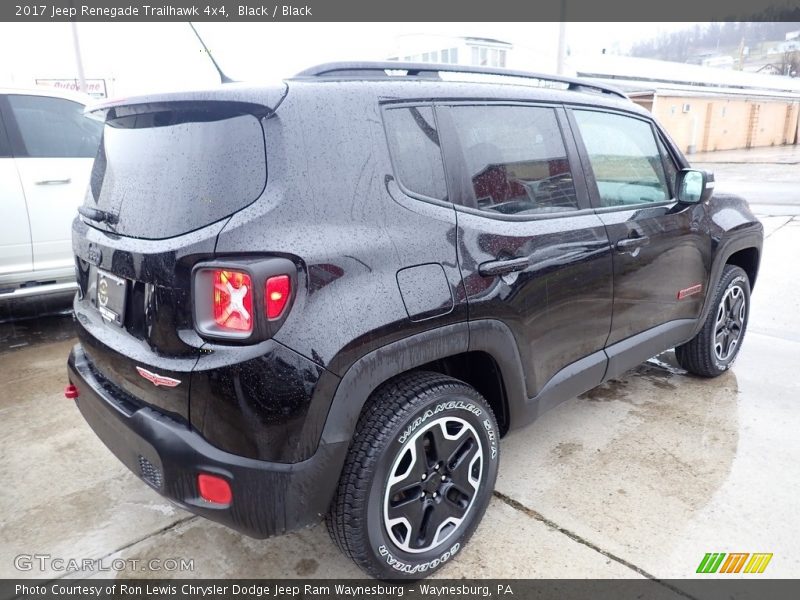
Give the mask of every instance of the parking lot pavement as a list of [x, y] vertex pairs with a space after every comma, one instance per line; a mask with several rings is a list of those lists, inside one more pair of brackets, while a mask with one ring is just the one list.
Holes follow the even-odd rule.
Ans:
[[775, 146], [711, 152], [695, 153], [687, 157], [691, 163], [744, 164], [750, 165], [757, 164], [770, 164], [795, 165], [800, 164], [800, 145], [783, 145]]
[[[125, 469], [96, 438], [71, 401], [64, 399], [65, 359], [73, 340], [41, 342], [0, 355], [0, 387], [14, 391], [0, 397], [0, 472], [16, 484], [13, 493], [0, 495], [0, 577], [63, 576], [59, 571], [17, 572], [12, 559], [19, 554], [47, 553], [55, 557], [104, 558], [108, 564], [115, 558], [192, 558], [195, 571], [183, 574], [198, 577], [359, 577], [359, 571], [336, 551], [323, 526], [267, 541], [254, 540], [189, 514], [167, 502]], [[531, 576], [617, 577], [632, 576], [626, 567], [556, 531], [499, 499], [495, 499], [479, 532], [457, 563], [443, 574], [450, 576], [514, 577]], [[512, 531], [526, 541], [516, 547], [510, 546], [507, 534]], [[162, 572], [134, 573], [130, 576], [161, 576]]]
[[[800, 218], [764, 217], [767, 238], [746, 340], [734, 370], [713, 381], [690, 377], [676, 367], [671, 352], [552, 410], [528, 428], [514, 432], [502, 441], [500, 473], [494, 499], [477, 533], [458, 559], [441, 571], [440, 577], [558, 577], [597, 578], [636, 577], [680, 578], [692, 576], [706, 552], [767, 552], [775, 554], [763, 577], [796, 577], [800, 571], [797, 500], [800, 489], [800, 423], [798, 361], [800, 354], [800, 260]], [[18, 572], [12, 559], [19, 554], [44, 553], [63, 558], [80, 558], [187, 559], [193, 561], [193, 571], [168, 575], [200, 577], [348, 577], [360, 574], [331, 544], [323, 525], [272, 540], [253, 540], [173, 507], [126, 470], [95, 437], [71, 401], [63, 399], [66, 355], [72, 343], [65, 316], [43, 321], [0, 325], [0, 471], [12, 483], [0, 497], [0, 577], [83, 576], [53, 570]], [[158, 577], [166, 573], [136, 571], [121, 575]]]
[[800, 146], [776, 146], [771, 147], [697, 154], [691, 155], [688, 158], [693, 167], [708, 170], [714, 172], [716, 183], [716, 190], [727, 193], [733, 193], [745, 197], [760, 216], [800, 216]]

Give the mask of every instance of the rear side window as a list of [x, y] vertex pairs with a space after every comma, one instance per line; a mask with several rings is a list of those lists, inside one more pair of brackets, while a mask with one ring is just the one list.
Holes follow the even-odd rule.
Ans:
[[671, 199], [663, 162], [651, 125], [644, 120], [613, 113], [579, 110], [574, 113], [598, 187], [600, 205], [605, 207], [622, 206], [665, 201]]
[[21, 147], [15, 149], [15, 155], [22, 157], [52, 158], [71, 157], [95, 158], [102, 130], [102, 123], [83, 115], [84, 106], [76, 102], [60, 98], [20, 95], [8, 95], [8, 102], [19, 132]]
[[396, 176], [403, 187], [415, 194], [439, 200], [447, 200], [447, 195], [439, 137], [435, 122], [432, 108], [427, 106], [416, 106], [388, 109], [384, 116], [388, 140]]
[[460, 202], [467, 206], [495, 214], [538, 214], [577, 210], [578, 204], [573, 179], [562, 135], [554, 109], [545, 107], [485, 105], [449, 107], [460, 156], [455, 159], [461, 166], [458, 173]]

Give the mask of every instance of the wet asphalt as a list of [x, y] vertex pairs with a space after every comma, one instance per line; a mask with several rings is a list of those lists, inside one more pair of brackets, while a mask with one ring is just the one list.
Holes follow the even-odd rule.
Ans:
[[[502, 441], [500, 473], [492, 503], [472, 542], [438, 575], [442, 577], [607, 578], [691, 578], [706, 552], [766, 552], [774, 555], [762, 577], [797, 577], [800, 573], [800, 511], [796, 510], [800, 487], [800, 385], [800, 216], [800, 168], [794, 163], [746, 153], [736, 163], [692, 162], [717, 171], [720, 188], [757, 190], [752, 206], [764, 222], [767, 236], [746, 339], [734, 369], [713, 381], [692, 377], [676, 366], [672, 351], [557, 407], [527, 428], [513, 432]], [[157, 577], [357, 577], [361, 573], [334, 548], [323, 525], [272, 540], [254, 540], [190, 514], [168, 503], [121, 465], [94, 435], [72, 402], [63, 398], [66, 357], [74, 341], [68, 301], [61, 299], [0, 313], [0, 462], [0, 471], [8, 483], [0, 497], [0, 577], [87, 577], [94, 573], [64, 571], [52, 566], [19, 572], [13, 559], [20, 554], [46, 554], [60, 558], [131, 559], [190, 559], [193, 569], [183, 572], [148, 571], [130, 566], [110, 576]]]

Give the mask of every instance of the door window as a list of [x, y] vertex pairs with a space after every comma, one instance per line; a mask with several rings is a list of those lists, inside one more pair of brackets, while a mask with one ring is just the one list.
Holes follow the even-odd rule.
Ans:
[[446, 186], [439, 137], [432, 108], [427, 106], [415, 106], [387, 110], [384, 117], [391, 155], [394, 163], [395, 174], [401, 184], [410, 192], [429, 198], [447, 200]]
[[671, 197], [662, 159], [651, 125], [647, 121], [614, 113], [580, 110], [575, 110], [574, 115], [596, 180], [601, 207], [632, 205], [667, 201]]
[[577, 210], [578, 206], [574, 183], [561, 132], [554, 108], [522, 106], [484, 105], [480, 106], [452, 106], [450, 110], [460, 160], [455, 160], [462, 166], [457, 176], [459, 180], [460, 202], [466, 206], [495, 214], [533, 215]]
[[15, 155], [23, 157], [95, 157], [99, 143], [102, 127], [101, 123], [83, 114], [83, 105], [69, 100], [42, 96], [8, 95], [8, 101], [19, 130], [21, 147], [15, 149]]

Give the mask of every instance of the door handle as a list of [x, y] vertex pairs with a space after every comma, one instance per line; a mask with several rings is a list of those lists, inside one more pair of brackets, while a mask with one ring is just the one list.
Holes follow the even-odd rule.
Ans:
[[34, 182], [37, 185], [63, 185], [71, 183], [71, 178], [64, 179], [58, 179], [42, 180]]
[[483, 276], [495, 276], [524, 270], [530, 265], [528, 257], [505, 259], [486, 262], [479, 265], [479, 274]]
[[648, 244], [649, 244], [649, 237], [644, 236], [642, 237], [636, 237], [623, 239], [616, 242], [615, 246], [616, 250], [623, 253], [632, 251]]

